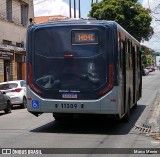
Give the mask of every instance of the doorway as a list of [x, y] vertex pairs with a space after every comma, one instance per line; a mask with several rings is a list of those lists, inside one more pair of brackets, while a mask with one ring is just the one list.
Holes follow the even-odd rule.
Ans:
[[4, 60], [4, 82], [11, 80], [10, 79], [10, 60]]

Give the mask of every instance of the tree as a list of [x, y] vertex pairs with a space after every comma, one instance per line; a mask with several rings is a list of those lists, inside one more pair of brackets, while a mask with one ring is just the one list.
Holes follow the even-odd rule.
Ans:
[[138, 2], [137, 4], [137, 0], [102, 0], [101, 2], [97, 3], [92, 3], [91, 9], [88, 16], [94, 18], [95, 18], [98, 20], [110, 20], [115, 21], [119, 24], [125, 29], [133, 36], [139, 41], [144, 40], [149, 40], [152, 36], [154, 32], [152, 27], [151, 26], [152, 17], [149, 15], [150, 10], [143, 8]]

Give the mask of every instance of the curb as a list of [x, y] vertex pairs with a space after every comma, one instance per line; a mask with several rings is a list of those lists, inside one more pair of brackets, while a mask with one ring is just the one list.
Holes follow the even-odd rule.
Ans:
[[151, 132], [147, 135], [151, 136], [151, 137], [156, 140], [160, 140], [160, 90], [157, 94], [157, 96], [154, 102], [153, 108], [154, 109], [150, 110], [150, 114], [147, 120], [147, 123], [152, 126]]
[[153, 109], [154, 111], [155, 103], [156, 99], [159, 98], [160, 100], [160, 94], [158, 90], [155, 95], [151, 100], [151, 103], [147, 106], [146, 107], [144, 111], [143, 110], [142, 114], [136, 123], [135, 126], [142, 126], [142, 128], [145, 124], [148, 125], [148, 121], [149, 117], [151, 117]]
[[[131, 131], [134, 133], [138, 132], [139, 135], [140, 133], [140, 131], [139, 130], [140, 128], [141, 131], [142, 129], [142, 133], [147, 135], [148, 136], [152, 137], [155, 140], [160, 140], [160, 90], [158, 90], [155, 95], [152, 99], [151, 103], [147, 106], [146, 105], [146, 109], [145, 109], [140, 117], [136, 123], [133, 130]], [[137, 131], [136, 130], [136, 128], [139, 128]]]

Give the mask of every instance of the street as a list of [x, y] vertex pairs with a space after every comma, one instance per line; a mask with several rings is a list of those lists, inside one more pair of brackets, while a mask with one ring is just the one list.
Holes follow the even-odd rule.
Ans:
[[[51, 114], [43, 114], [38, 118], [29, 113], [28, 113], [26, 109], [19, 109], [17, 106], [13, 109], [11, 114], [4, 114], [3, 111], [0, 111], [0, 148], [36, 148], [100, 148], [160, 148], [160, 142], [155, 141], [152, 137], [144, 135], [133, 130], [135, 125], [141, 125], [145, 124], [150, 110], [156, 94], [160, 88], [160, 71], [156, 70], [148, 75], [143, 77], [143, 92], [142, 97], [138, 103], [137, 108], [132, 110], [130, 120], [128, 123], [121, 123], [116, 121], [115, 119], [98, 116], [88, 116], [84, 118], [77, 118], [73, 121], [67, 122], [55, 122]], [[64, 155], [67, 156], [107, 156], [107, 154], [91, 155], [93, 154], [83, 154], [79, 155], [76, 152], [76, 155]], [[121, 154], [120, 156], [134, 156], [134, 154]], [[62, 156], [62, 154], [55, 154], [55, 156]], [[137, 156], [146, 156], [148, 155], [142, 154]], [[160, 155], [156, 154], [153, 154], [154, 157]], [[45, 156], [54, 156], [53, 155], [42, 155]], [[94, 150], [90, 153], [94, 154]], [[111, 156], [118, 156], [116, 154]], [[0, 155], [1, 157], [6, 155]], [[17, 156], [16, 154], [11, 156]]]

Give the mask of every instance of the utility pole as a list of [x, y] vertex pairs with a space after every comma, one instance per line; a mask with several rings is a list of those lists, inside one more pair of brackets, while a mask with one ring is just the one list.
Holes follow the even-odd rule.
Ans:
[[[69, 16], [71, 19], [72, 15], [71, 9], [72, 7], [72, 0], [69, 0]], [[81, 18], [81, 2], [80, 1], [82, 0], [78, 0], [79, 6], [79, 18]], [[74, 18], [76, 18], [76, 0], [74, 0]]]
[[74, 0], [74, 18], [76, 18], [76, 0]]
[[[91, 0], [91, 2], [92, 4], [94, 0]], [[98, 3], [98, 0], [96, 0], [96, 3]]]
[[71, 0], [69, 0], [69, 17], [71, 18], [72, 17], [71, 12]]
[[80, 0], [79, 1], [79, 18], [81, 18], [81, 9]]

